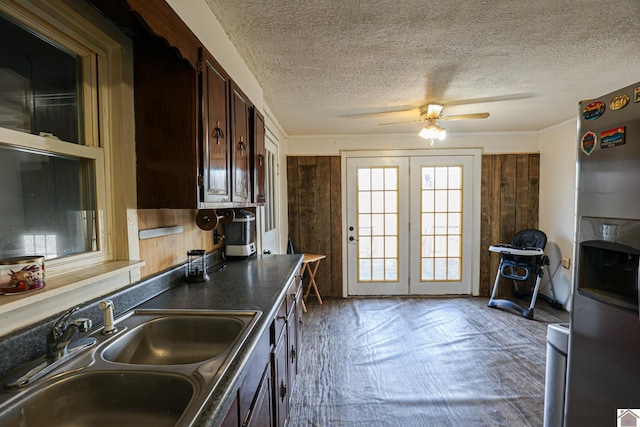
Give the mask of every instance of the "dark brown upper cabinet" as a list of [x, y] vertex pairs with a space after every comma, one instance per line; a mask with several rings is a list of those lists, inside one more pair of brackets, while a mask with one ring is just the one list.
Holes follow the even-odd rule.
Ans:
[[252, 117], [251, 121], [252, 127], [251, 131], [252, 139], [253, 158], [252, 175], [252, 202], [258, 204], [264, 204], [266, 199], [265, 194], [265, 178], [266, 162], [265, 139], [265, 124], [263, 115], [254, 107], [251, 109]]
[[[222, 208], [253, 206], [264, 201], [264, 184], [254, 189], [255, 182], [264, 182], [264, 151], [264, 121], [261, 116], [257, 119], [261, 124], [253, 124], [252, 104], [248, 98], [232, 81], [229, 76], [175, 12], [165, 1], [133, 0], [87, 0], [105, 15], [126, 34], [132, 38], [134, 47], [134, 74], [135, 130], [138, 209], [187, 209]], [[261, 165], [262, 172], [251, 170]], [[258, 161], [254, 155], [262, 156]]]
[[251, 203], [251, 173], [250, 169], [252, 162], [251, 156], [250, 129], [250, 111], [251, 103], [243, 92], [232, 81], [231, 86], [231, 112], [232, 116], [231, 137], [231, 150], [232, 154], [231, 158], [232, 164], [231, 168], [232, 184], [232, 202], [237, 203]]
[[231, 195], [229, 175], [230, 157], [229, 107], [230, 103], [230, 79], [215, 60], [206, 50], [202, 49], [202, 70], [201, 74], [202, 100], [202, 124], [203, 158], [202, 201], [206, 203], [220, 203], [231, 202]]
[[200, 151], [199, 119], [198, 121], [200, 95], [198, 73], [188, 62], [178, 57], [164, 41], [150, 34], [138, 36], [134, 40], [134, 79], [135, 131], [138, 209], [172, 208], [177, 209], [192, 209], [197, 207], [199, 201]]

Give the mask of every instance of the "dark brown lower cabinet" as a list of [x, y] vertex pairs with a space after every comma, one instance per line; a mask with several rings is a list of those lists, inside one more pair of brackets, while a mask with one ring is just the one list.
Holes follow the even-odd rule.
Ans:
[[238, 397], [237, 394], [230, 408], [229, 408], [221, 425], [221, 427], [236, 427], [239, 425], [238, 404]]
[[287, 318], [287, 330], [288, 350], [288, 381], [289, 389], [293, 389], [298, 371], [298, 365], [299, 353], [302, 336], [302, 289], [299, 280], [295, 280], [290, 287], [289, 292], [291, 302], [288, 307]]
[[284, 332], [282, 333], [272, 353], [272, 366], [274, 382], [274, 403], [275, 427], [283, 427], [286, 422], [289, 406], [289, 397], [290, 391], [288, 377], [288, 361], [287, 340]]
[[[267, 328], [262, 334], [245, 368], [245, 377], [238, 391], [240, 420], [243, 426], [247, 425], [262, 426], [271, 426], [271, 424], [259, 423], [260, 417], [256, 414], [259, 395], [266, 381], [269, 385], [271, 381], [270, 354], [270, 332]], [[268, 420], [272, 418], [269, 411]], [[270, 377], [265, 380], [265, 376]]]
[[286, 297], [280, 302], [276, 314], [268, 328], [261, 335], [244, 369], [244, 378], [237, 391], [235, 399], [222, 424], [225, 427], [283, 427], [287, 423], [290, 396], [298, 370], [298, 364], [302, 335], [302, 293], [300, 277], [297, 275], [289, 279]]
[[257, 392], [253, 408], [248, 417], [243, 424], [243, 427], [273, 427], [272, 400], [272, 377], [271, 368], [269, 364], [266, 368], [262, 378], [262, 381]]

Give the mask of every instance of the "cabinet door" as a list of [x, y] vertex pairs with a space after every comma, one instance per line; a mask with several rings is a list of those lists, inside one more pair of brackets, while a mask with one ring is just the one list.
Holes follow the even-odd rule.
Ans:
[[271, 382], [271, 370], [270, 366], [271, 354], [271, 349], [270, 334], [268, 330], [265, 330], [255, 346], [251, 356], [244, 369], [245, 373], [245, 377], [240, 386], [238, 391], [239, 401], [239, 409], [241, 420], [245, 420], [249, 418], [256, 419], [252, 414], [257, 410], [255, 406], [258, 404], [257, 400], [260, 393], [261, 384], [265, 381], [263, 377], [266, 369], [269, 375], [269, 382]]
[[282, 333], [279, 338], [276, 346], [272, 354], [272, 360], [274, 387], [273, 391], [275, 419], [275, 427], [282, 427], [285, 425], [288, 413], [289, 393], [289, 389], [287, 377], [288, 366], [287, 359], [287, 344], [286, 333]]
[[232, 166], [231, 170], [232, 176], [232, 202], [237, 203], [245, 203], [250, 202], [250, 179], [251, 153], [249, 137], [249, 110], [250, 104], [247, 97], [232, 83], [231, 107], [232, 113]]
[[295, 374], [297, 375], [299, 372], [299, 361], [302, 348], [303, 328], [303, 315], [302, 298], [303, 294], [301, 286], [299, 287], [296, 297], [295, 327], [295, 346], [296, 350], [295, 359]]
[[161, 40], [155, 37], [142, 35], [134, 39], [134, 70], [137, 195], [139, 209], [193, 209], [197, 207], [198, 197], [199, 155], [198, 151], [199, 141], [198, 116], [200, 92], [198, 74], [187, 62], [181, 59]]
[[265, 165], [266, 161], [265, 142], [265, 124], [263, 115], [254, 107], [252, 110], [252, 148], [254, 153], [253, 160], [253, 166], [252, 171], [253, 181], [253, 202], [260, 204], [265, 203]]
[[236, 395], [220, 426], [221, 427], [236, 427], [239, 425], [238, 404], [238, 399]]
[[272, 400], [272, 376], [270, 366], [268, 366], [265, 372], [261, 383], [257, 393], [252, 412], [243, 425], [243, 427], [273, 427]]
[[290, 389], [292, 392], [298, 372], [298, 363], [300, 355], [302, 336], [302, 289], [300, 285], [300, 281], [297, 277], [293, 284], [290, 288], [290, 292], [292, 304], [287, 317], [288, 347], [289, 350], [288, 359], [289, 370], [288, 375]]
[[293, 390], [296, 377], [297, 354], [296, 323], [297, 325], [296, 316], [296, 304], [294, 303], [287, 317], [287, 340], [288, 350], [287, 354], [288, 376], [288, 387], [289, 391]]
[[203, 157], [202, 202], [229, 202], [231, 198], [228, 173], [230, 164], [229, 157], [229, 78], [209, 53], [203, 50], [202, 61], [202, 119]]

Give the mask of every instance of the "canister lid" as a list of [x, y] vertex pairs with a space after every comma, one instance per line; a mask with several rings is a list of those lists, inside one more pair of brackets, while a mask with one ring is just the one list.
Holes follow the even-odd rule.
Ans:
[[237, 210], [235, 213], [235, 217], [232, 222], [248, 222], [253, 221], [255, 220], [255, 216], [251, 211], [243, 210]]
[[23, 256], [1, 259], [0, 260], [0, 265], [28, 264], [36, 262], [44, 262], [44, 256], [40, 255], [36, 255], [34, 256]]

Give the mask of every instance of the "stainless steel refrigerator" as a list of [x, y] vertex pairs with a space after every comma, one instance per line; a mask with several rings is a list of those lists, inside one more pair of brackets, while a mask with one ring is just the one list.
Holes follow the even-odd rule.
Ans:
[[565, 417], [565, 426], [570, 427], [623, 425], [619, 417], [640, 412], [640, 321], [638, 309], [638, 283], [640, 247], [640, 82], [593, 100], [581, 102], [579, 108], [580, 122], [577, 145], [577, 216], [574, 284], [575, 288], [570, 330]]

